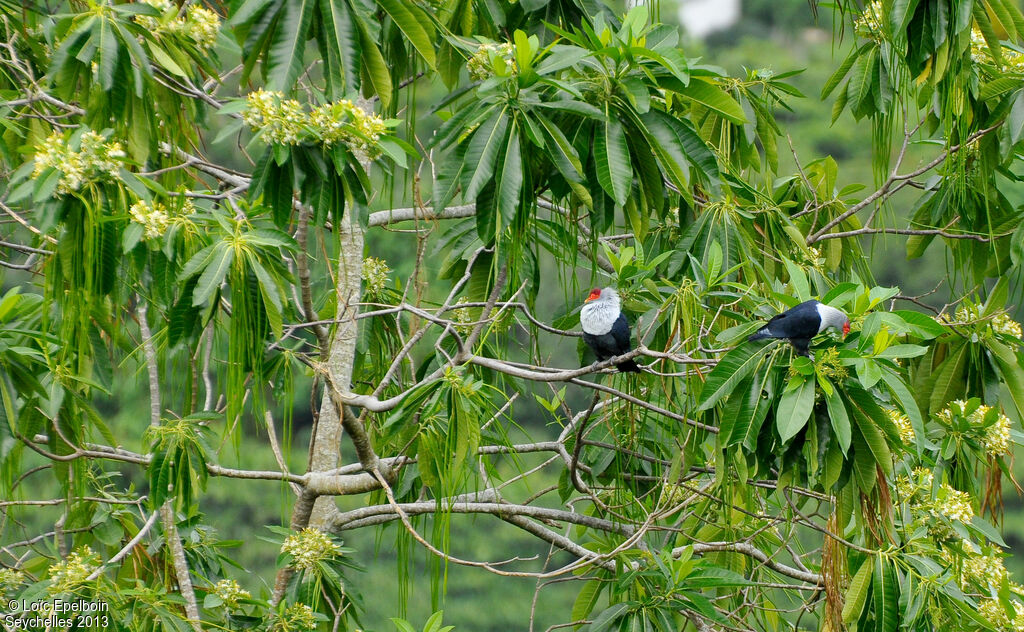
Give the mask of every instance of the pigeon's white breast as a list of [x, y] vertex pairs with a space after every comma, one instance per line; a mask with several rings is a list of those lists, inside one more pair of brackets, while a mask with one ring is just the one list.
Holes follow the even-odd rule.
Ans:
[[581, 311], [580, 319], [582, 328], [584, 332], [592, 335], [601, 335], [608, 334], [611, 330], [614, 323], [618, 317], [619, 313], [610, 308], [612, 306], [599, 303], [592, 303], [584, 306]]

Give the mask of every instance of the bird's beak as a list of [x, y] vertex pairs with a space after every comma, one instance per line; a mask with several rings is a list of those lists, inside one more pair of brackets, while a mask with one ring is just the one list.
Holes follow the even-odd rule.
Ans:
[[585, 299], [585, 303], [592, 302], [590, 301], [595, 300], [595, 297], [593, 296], [589, 296]]

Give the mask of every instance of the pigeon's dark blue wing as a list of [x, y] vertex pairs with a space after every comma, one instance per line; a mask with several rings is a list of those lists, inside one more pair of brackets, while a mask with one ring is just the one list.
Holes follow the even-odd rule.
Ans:
[[766, 328], [772, 337], [779, 338], [811, 338], [817, 335], [821, 323], [821, 319], [816, 307], [818, 301], [807, 301], [785, 312], [774, 317], [767, 323]]
[[615, 355], [620, 355], [627, 352], [631, 349], [630, 341], [631, 335], [630, 329], [626, 317], [621, 312], [611, 328], [610, 333], [614, 338], [616, 349]]
[[[584, 332], [583, 337], [585, 343], [592, 348], [599, 362], [626, 353], [631, 350], [630, 341], [630, 329], [625, 316], [620, 313], [609, 332], [601, 335], [595, 335]], [[618, 371], [639, 372], [639, 368], [633, 360], [626, 360], [617, 365]]]

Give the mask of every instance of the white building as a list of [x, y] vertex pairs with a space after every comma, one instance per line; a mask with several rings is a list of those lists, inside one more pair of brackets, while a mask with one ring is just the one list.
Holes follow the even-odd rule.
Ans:
[[690, 35], [701, 38], [715, 31], [729, 27], [740, 18], [741, 10], [741, 0], [681, 0], [679, 12], [680, 21]]

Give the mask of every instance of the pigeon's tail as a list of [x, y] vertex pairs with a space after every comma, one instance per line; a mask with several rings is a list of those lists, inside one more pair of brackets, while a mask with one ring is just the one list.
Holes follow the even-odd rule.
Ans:
[[640, 367], [636, 364], [634, 360], [628, 359], [616, 365], [619, 372], [641, 372]]
[[774, 337], [767, 327], [764, 327], [751, 335], [746, 339], [749, 341], [754, 341]]

